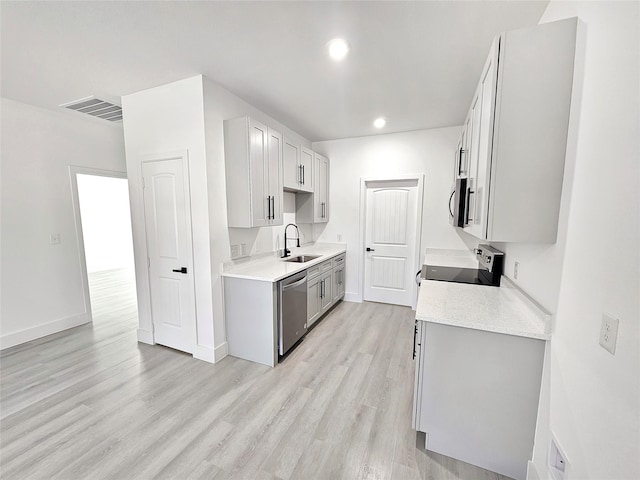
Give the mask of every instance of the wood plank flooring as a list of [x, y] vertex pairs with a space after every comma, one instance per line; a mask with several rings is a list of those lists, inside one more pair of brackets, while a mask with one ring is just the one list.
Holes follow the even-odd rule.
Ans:
[[340, 303], [306, 338], [284, 362], [273, 369], [229, 356], [214, 366], [165, 347], [140, 344], [136, 341], [137, 318], [132, 276], [119, 270], [90, 275], [94, 324], [82, 326], [6, 350], [1, 355], [0, 428], [0, 476], [7, 479], [327, 479], [453, 479], [502, 480], [506, 477], [424, 450], [424, 436], [410, 429], [414, 364], [411, 358], [414, 314], [409, 308], [370, 303]]

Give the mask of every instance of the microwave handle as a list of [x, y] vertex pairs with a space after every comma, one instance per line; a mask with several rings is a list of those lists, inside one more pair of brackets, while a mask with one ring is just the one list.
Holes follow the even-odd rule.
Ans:
[[449, 209], [450, 217], [454, 217], [454, 213], [453, 212], [451, 203], [456, 192], [454, 187], [454, 189], [451, 193], [449, 201]]

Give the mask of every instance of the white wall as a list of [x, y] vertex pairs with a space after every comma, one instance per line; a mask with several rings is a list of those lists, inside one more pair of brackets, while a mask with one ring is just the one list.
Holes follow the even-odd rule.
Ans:
[[[520, 261], [519, 284], [557, 316], [545, 373], [533, 462], [541, 478], [550, 478], [546, 468], [549, 440], [552, 433], [565, 451], [570, 463], [567, 479], [640, 479], [640, 256], [640, 199], [638, 193], [640, 158], [639, 34], [640, 16], [638, 2], [575, 2], [551, 1], [540, 23], [578, 16], [584, 23], [583, 50], [578, 56], [567, 159], [569, 169], [565, 177], [558, 243], [554, 245], [504, 245], [507, 256], [507, 273], [511, 274], [513, 262]], [[598, 339], [603, 311], [620, 318], [617, 348], [614, 357], [599, 346]]]
[[411, 174], [425, 174], [423, 209], [423, 221], [419, 263], [422, 263], [425, 247], [463, 249], [468, 248], [456, 229], [449, 224], [448, 202], [453, 178], [453, 155], [461, 127], [444, 128], [313, 143], [313, 149], [330, 158], [330, 220], [324, 229], [320, 231], [320, 241], [337, 242], [339, 235], [347, 244], [346, 285], [346, 298], [355, 301], [362, 301], [362, 274], [359, 260], [364, 254], [360, 249], [360, 178], [392, 178], [396, 175]]
[[115, 269], [133, 269], [133, 254], [128, 183], [127, 179], [83, 174], [77, 174], [77, 181], [87, 272], [96, 272]]
[[199, 76], [122, 97], [126, 156], [130, 195], [138, 301], [139, 324], [138, 340], [153, 344], [152, 324], [147, 259], [142, 181], [142, 161], [147, 156], [187, 150], [191, 199], [192, 231], [196, 309], [196, 348], [193, 356], [210, 361], [214, 360], [212, 325], [213, 321], [213, 310], [211, 294], [211, 276], [209, 242], [209, 219], [202, 80]]
[[[1, 102], [2, 169], [1, 188], [1, 318], [0, 323], [2, 348], [21, 343], [89, 321], [88, 298], [84, 298], [79, 248], [76, 236], [69, 169], [70, 165], [125, 172], [122, 126], [71, 112], [56, 112], [31, 106], [3, 98]], [[54, 233], [60, 234], [60, 244], [51, 246], [49, 236]]]

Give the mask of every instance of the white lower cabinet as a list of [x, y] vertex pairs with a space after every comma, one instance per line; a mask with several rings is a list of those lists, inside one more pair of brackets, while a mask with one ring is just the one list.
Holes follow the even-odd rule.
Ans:
[[307, 327], [309, 327], [319, 319], [321, 314], [320, 280], [320, 276], [318, 275], [311, 279], [308, 276], [307, 285]]
[[333, 283], [332, 287], [333, 291], [333, 302], [337, 301], [344, 296], [345, 291], [344, 282], [344, 274], [345, 270], [344, 265], [345, 256], [341, 254], [341, 256], [334, 258], [333, 273]]
[[336, 303], [344, 297], [344, 269], [345, 255], [341, 254], [332, 259], [310, 268], [307, 271], [307, 323], [309, 327], [319, 319]]
[[426, 449], [520, 480], [526, 479], [527, 465], [532, 456], [545, 346], [545, 340], [503, 334], [416, 320], [414, 347], [416, 363], [414, 393], [413, 428], [426, 433]]
[[320, 297], [322, 314], [329, 310], [330, 307], [334, 304], [332, 292], [332, 270], [329, 270], [321, 275], [320, 284]]

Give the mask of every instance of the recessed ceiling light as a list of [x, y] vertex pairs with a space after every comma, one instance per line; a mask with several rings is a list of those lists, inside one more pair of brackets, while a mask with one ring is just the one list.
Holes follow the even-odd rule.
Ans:
[[373, 123], [375, 127], [379, 129], [383, 128], [386, 124], [386, 119], [382, 117], [378, 117]]
[[348, 53], [350, 48], [348, 43], [344, 39], [336, 38], [331, 40], [327, 43], [327, 47], [330, 57], [335, 60], [339, 61], [345, 58]]

